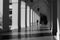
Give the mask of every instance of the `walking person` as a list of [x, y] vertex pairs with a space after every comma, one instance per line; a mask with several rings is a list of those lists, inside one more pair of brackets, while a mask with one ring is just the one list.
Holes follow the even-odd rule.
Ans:
[[38, 19], [37, 21], [37, 31], [38, 29]]

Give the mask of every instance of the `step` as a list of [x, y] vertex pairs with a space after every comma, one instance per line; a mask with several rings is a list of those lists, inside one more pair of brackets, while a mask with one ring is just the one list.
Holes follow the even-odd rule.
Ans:
[[48, 27], [39, 27], [42, 28], [50, 28]]
[[40, 29], [40, 31], [48, 31], [50, 29]]
[[20, 38], [28, 38], [35, 37], [39, 37], [50, 36], [53, 34], [49, 33], [38, 33], [36, 34], [28, 34], [20, 35], [22, 34], [14, 35], [1, 35], [0, 37], [4, 38], [5, 39], [10, 39], [15, 38], [13, 39]]
[[30, 31], [24, 32], [26, 31], [22, 32], [14, 32], [6, 33], [2, 33], [2, 35], [16, 35], [21, 34], [19, 35], [31, 34], [43, 33], [51, 33], [51, 31], [49, 30], [47, 31]]

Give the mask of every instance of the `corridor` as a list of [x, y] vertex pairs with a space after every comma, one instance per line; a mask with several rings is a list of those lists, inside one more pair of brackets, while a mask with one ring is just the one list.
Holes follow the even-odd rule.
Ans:
[[55, 9], [56, 8], [54, 4], [55, 4], [55, 1], [53, 0], [54, 1], [50, 0], [0, 0], [1, 2], [0, 1], [1, 8], [0, 6], [1, 10], [0, 8], [1, 13], [0, 14], [1, 14], [0, 23], [0, 40], [57, 40], [57, 28], [56, 21], [57, 17]]

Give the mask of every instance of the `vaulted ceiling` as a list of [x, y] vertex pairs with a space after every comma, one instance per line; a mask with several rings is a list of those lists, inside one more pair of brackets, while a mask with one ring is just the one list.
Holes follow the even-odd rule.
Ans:
[[49, 4], [47, 0], [21, 0], [25, 2], [26, 2], [27, 5], [32, 9], [40, 16], [39, 14], [41, 13], [46, 15], [50, 15], [50, 7], [49, 9], [50, 2]]

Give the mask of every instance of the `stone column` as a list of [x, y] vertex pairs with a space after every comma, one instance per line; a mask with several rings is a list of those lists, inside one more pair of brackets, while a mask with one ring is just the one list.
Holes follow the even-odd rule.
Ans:
[[26, 2], [25, 9], [25, 27], [27, 30], [27, 4]]
[[9, 31], [10, 30], [9, 25], [9, 0], [3, 0], [3, 30], [5, 31]]
[[29, 28], [31, 31], [31, 8], [29, 8]]
[[22, 31], [21, 30], [21, 0], [18, 0], [18, 32]]
[[56, 35], [57, 31], [57, 0], [53, 0], [53, 35]]

